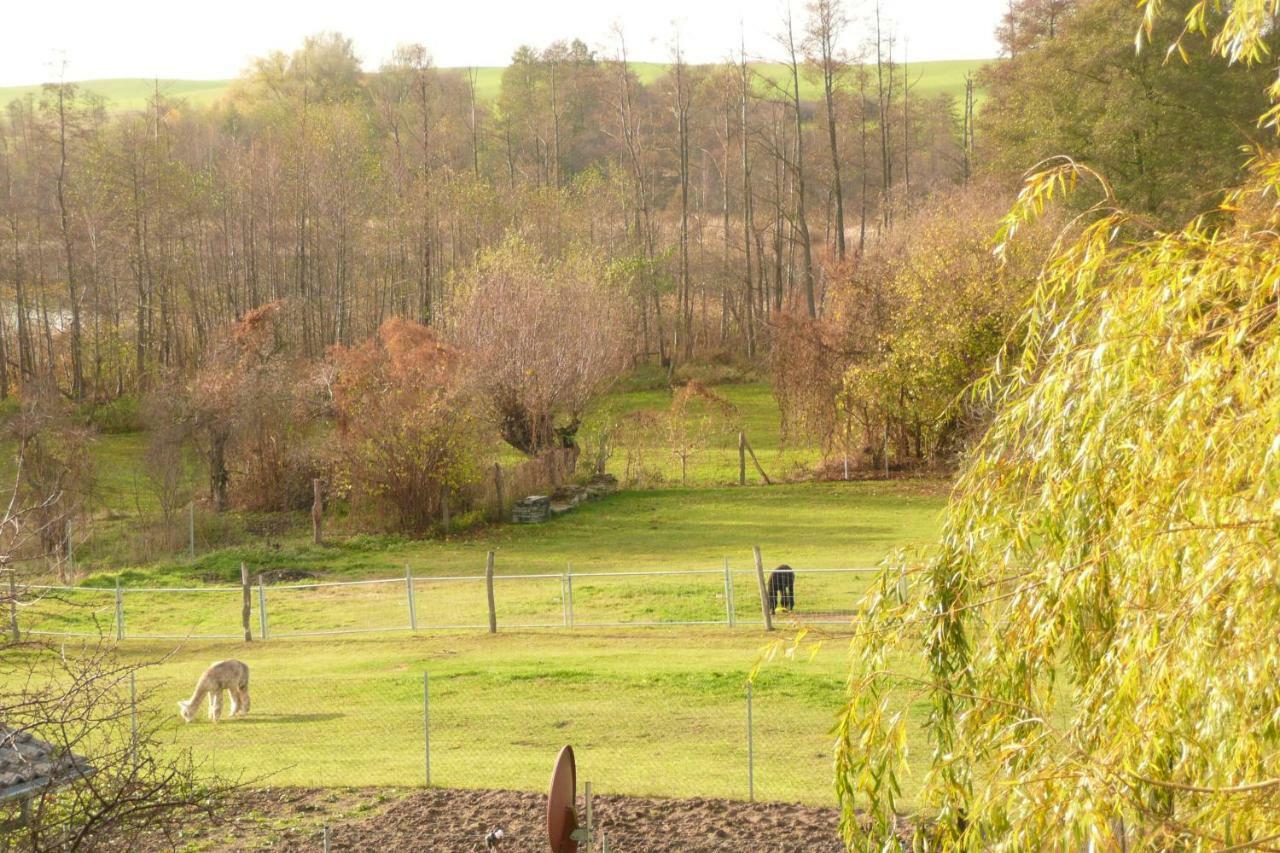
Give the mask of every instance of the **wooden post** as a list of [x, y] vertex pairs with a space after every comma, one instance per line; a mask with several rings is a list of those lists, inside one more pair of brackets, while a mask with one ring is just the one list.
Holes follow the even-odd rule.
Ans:
[[495, 462], [493, 467], [494, 469], [494, 481], [496, 500], [496, 512], [495, 517], [497, 521], [505, 521], [505, 503], [503, 477], [500, 463]]
[[440, 495], [440, 503], [441, 507], [443, 532], [447, 535], [450, 531], [451, 526], [449, 500], [448, 490], [447, 486], [441, 486]]
[[746, 482], [746, 441], [744, 432], [740, 430], [738, 439], [739, 461], [739, 486], [745, 486]]
[[761, 550], [759, 546], [754, 546], [753, 551], [760, 598], [766, 631], [774, 631], [771, 607], [764, 572]]
[[751, 445], [745, 441], [745, 435], [743, 432], [741, 435], [747, 451], [750, 455], [753, 463], [766, 485], [772, 485], [772, 481], [764, 470], [757, 458]]
[[245, 642], [251, 642], [251, 585], [247, 565], [241, 561], [240, 568], [242, 591], [242, 625]]
[[322, 530], [323, 522], [323, 502], [321, 480], [318, 478], [313, 478], [313, 504], [311, 512], [313, 527], [313, 542], [318, 545], [323, 544], [323, 534]]
[[497, 628], [494, 586], [494, 570], [495, 554], [492, 550], [487, 555], [485, 576], [487, 596], [489, 625], [489, 633], [496, 634]]
[[8, 571], [8, 582], [10, 602], [10, 619], [11, 625], [12, 641], [16, 644], [20, 642], [20, 634], [18, 618], [18, 610], [16, 580], [16, 571], [11, 568]]

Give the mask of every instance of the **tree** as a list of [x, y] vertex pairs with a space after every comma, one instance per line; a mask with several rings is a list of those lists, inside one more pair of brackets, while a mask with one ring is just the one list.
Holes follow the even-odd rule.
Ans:
[[626, 350], [622, 330], [624, 317], [602, 286], [604, 271], [592, 256], [572, 256], [551, 261], [522, 239], [513, 238], [483, 255], [461, 284], [452, 336], [462, 348], [469, 381], [477, 390], [497, 431], [509, 445], [531, 456], [553, 447], [572, 447], [588, 404], [608, 387], [622, 369]]
[[807, 5], [809, 17], [806, 28], [805, 49], [808, 62], [814, 67], [822, 82], [824, 104], [826, 109], [828, 146], [832, 164], [832, 190], [835, 201], [835, 219], [834, 223], [838, 261], [844, 261], [846, 249], [844, 217], [844, 198], [841, 177], [841, 161], [837, 139], [837, 122], [835, 110], [836, 92], [840, 77], [846, 69], [846, 62], [838, 45], [842, 34], [848, 23], [841, 0], [817, 0]]
[[[1280, 543], [1276, 496], [1280, 351], [1275, 280], [1280, 160], [1274, 144], [1258, 152], [1240, 183], [1215, 210], [1172, 232], [1153, 233], [1143, 218], [1123, 213], [1102, 181], [1103, 197], [1047, 265], [1024, 317], [1020, 343], [977, 391], [998, 413], [957, 481], [938, 550], [921, 562], [894, 560], [867, 598], [846, 705], [838, 726], [837, 777], [848, 844], [874, 847], [892, 838], [907, 722], [899, 693], [912, 693], [929, 707], [926, 729], [933, 748], [922, 799], [938, 805], [937, 822], [921, 828], [940, 847], [1032, 849], [1083, 844], [1157, 849], [1262, 848], [1280, 834], [1280, 790], [1275, 715], [1280, 703], [1280, 651], [1273, 639], [1280, 608], [1275, 562]], [[1210, 38], [1217, 53], [1235, 62], [1259, 62], [1271, 37], [1274, 3], [1240, 4], [1229, 17], [1195, 6], [1189, 36]], [[1005, 226], [1009, 240], [1053, 198], [1097, 174], [1069, 161], [1030, 178]], [[1143, 38], [1159, 32], [1178, 6], [1152, 3]], [[899, 651], [920, 658], [924, 673], [896, 672]], [[853, 807], [864, 797], [873, 833], [867, 839]]]
[[[1202, 209], [1218, 189], [1232, 182], [1245, 157], [1240, 148], [1257, 143], [1256, 119], [1266, 108], [1265, 87], [1269, 71], [1261, 66], [1249, 67], [1213, 56], [1187, 64], [1157, 48], [1135, 52], [1129, 25], [1134, 5], [1125, 0], [1101, 0], [1089, 3], [1022, 0], [1013, 7], [1019, 21], [1018, 48], [1012, 59], [985, 67], [980, 82], [987, 94], [978, 115], [978, 133], [982, 138], [985, 166], [998, 173], [1015, 173], [1053, 156], [1069, 156], [1104, 173], [1122, 205], [1129, 209], [1154, 216], [1169, 226]], [[1151, 39], [1169, 45], [1183, 28], [1183, 17], [1197, 5], [1193, 0], [1175, 0], [1154, 23]], [[1280, 48], [1280, 33], [1272, 29], [1262, 37], [1272, 53]], [[1184, 39], [1188, 50], [1204, 38], [1192, 33]]]
[[358, 496], [394, 519], [396, 529], [421, 533], [441, 516], [446, 498], [476, 476], [483, 432], [472, 414], [474, 407], [461, 381], [460, 352], [444, 343], [431, 328], [398, 318], [386, 321], [375, 336], [355, 347], [336, 347], [329, 356], [335, 373], [332, 385], [345, 478]]

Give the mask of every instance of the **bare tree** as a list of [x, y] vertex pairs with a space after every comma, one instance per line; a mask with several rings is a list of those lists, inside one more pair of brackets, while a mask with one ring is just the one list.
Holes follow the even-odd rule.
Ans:
[[846, 253], [844, 198], [841, 176], [841, 161], [837, 139], [836, 96], [839, 82], [847, 67], [847, 63], [838, 43], [848, 23], [841, 0], [816, 0], [807, 5], [808, 17], [804, 46], [808, 62], [815, 67], [821, 78], [827, 122], [827, 135], [832, 168], [832, 189], [835, 205], [835, 233], [838, 259], [844, 261]]

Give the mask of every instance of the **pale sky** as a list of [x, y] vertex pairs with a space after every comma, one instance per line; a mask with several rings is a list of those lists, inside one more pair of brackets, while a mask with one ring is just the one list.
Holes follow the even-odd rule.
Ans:
[[[750, 55], [771, 59], [779, 54], [774, 41], [786, 0], [306, 0], [216, 0], [199, 4], [171, 0], [6, 0], [0, 20], [0, 85], [32, 84], [56, 79], [65, 56], [67, 80], [123, 77], [218, 79], [236, 76], [251, 58], [275, 49], [293, 50], [307, 34], [334, 29], [352, 38], [366, 69], [376, 69], [399, 43], [420, 42], [427, 46], [440, 66], [505, 65], [514, 49], [524, 42], [540, 47], [555, 39], [579, 37], [603, 56], [612, 54], [611, 28], [616, 21], [624, 27], [632, 60], [664, 61], [669, 57], [674, 23], [678, 25], [689, 62], [719, 61], [738, 47], [740, 19]], [[997, 54], [993, 32], [1007, 0], [882, 0], [882, 15], [907, 39], [910, 60], [988, 58]], [[853, 18], [873, 8], [873, 0], [846, 0]], [[861, 39], [865, 29], [855, 25], [845, 38], [850, 47]], [[797, 23], [803, 18], [805, 0], [792, 0]]]

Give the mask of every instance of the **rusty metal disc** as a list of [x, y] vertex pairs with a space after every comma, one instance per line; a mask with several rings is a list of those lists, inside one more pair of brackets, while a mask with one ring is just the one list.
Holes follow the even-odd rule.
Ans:
[[548, 840], [553, 853], [577, 853], [578, 843], [572, 836], [578, 825], [574, 807], [576, 799], [576, 764], [572, 747], [567, 745], [560, 751], [552, 774], [549, 792], [547, 812]]

